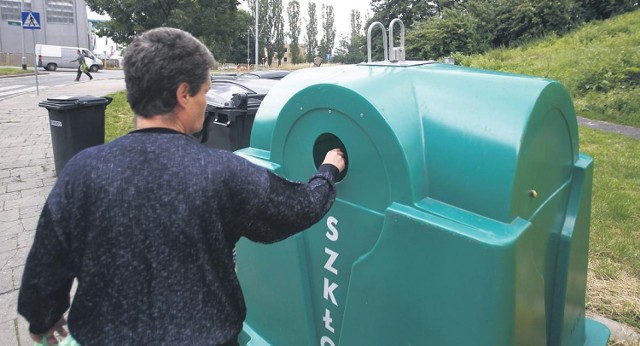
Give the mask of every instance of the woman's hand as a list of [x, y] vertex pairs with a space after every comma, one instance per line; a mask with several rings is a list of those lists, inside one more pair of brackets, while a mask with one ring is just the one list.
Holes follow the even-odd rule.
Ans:
[[63, 317], [45, 334], [38, 335], [31, 333], [30, 335], [32, 339], [37, 343], [41, 343], [46, 336], [48, 346], [49, 345], [54, 345], [58, 344], [58, 340], [55, 335], [56, 331], [60, 335], [61, 339], [63, 339], [68, 336], [68, 333], [64, 326], [68, 323], [64, 317]]
[[345, 155], [342, 151], [341, 149], [337, 148], [329, 151], [326, 155], [323, 164], [330, 164], [334, 165], [341, 173], [345, 168], [346, 164], [345, 159]]

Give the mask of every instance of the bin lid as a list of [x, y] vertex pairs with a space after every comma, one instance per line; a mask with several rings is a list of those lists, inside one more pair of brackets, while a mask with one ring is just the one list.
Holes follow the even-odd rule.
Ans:
[[79, 108], [107, 105], [111, 103], [112, 98], [108, 97], [99, 97], [88, 95], [82, 96], [61, 96], [53, 97], [39, 103], [39, 106], [49, 109], [62, 110], [67, 110]]
[[[219, 108], [235, 108], [236, 106], [232, 99], [235, 94], [262, 95], [269, 93], [267, 92], [280, 80], [262, 79], [247, 79], [223, 80], [218, 80], [212, 81], [211, 89], [207, 92], [206, 96], [208, 105]], [[260, 105], [262, 99], [251, 99], [247, 102], [249, 107], [255, 106], [256, 107]]]

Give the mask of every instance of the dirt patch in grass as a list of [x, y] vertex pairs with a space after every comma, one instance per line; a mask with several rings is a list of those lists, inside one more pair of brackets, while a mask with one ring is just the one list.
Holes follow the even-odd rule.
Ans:
[[605, 317], [630, 327], [640, 334], [640, 280], [622, 269], [617, 268], [615, 277], [609, 276], [605, 274], [596, 274], [593, 270], [589, 269], [587, 286], [587, 302], [586, 307], [589, 312]]

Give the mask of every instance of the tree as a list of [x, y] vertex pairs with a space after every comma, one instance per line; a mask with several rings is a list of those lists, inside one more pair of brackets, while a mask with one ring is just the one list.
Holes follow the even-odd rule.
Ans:
[[481, 40], [477, 30], [477, 19], [471, 14], [461, 8], [445, 8], [441, 16], [435, 17], [429, 20], [415, 23], [413, 29], [406, 35], [406, 55], [411, 59], [424, 60], [435, 59], [447, 56], [453, 53], [473, 54], [490, 48], [486, 41]]
[[[434, 17], [440, 16], [444, 8], [450, 7], [456, 4], [465, 2], [465, 0], [435, 0], [431, 1], [417, 0], [371, 0], [371, 6], [374, 13], [372, 18], [369, 19], [366, 25], [367, 30], [372, 22], [380, 22], [386, 29], [393, 19], [398, 18], [402, 20], [406, 29], [410, 29], [415, 22], [423, 22]], [[371, 49], [372, 53], [372, 59], [375, 61], [383, 60], [382, 31], [377, 29], [372, 32], [372, 45]], [[399, 37], [399, 31], [396, 31]]]
[[292, 0], [288, 5], [287, 10], [288, 16], [289, 30], [288, 34], [291, 40], [290, 45], [290, 56], [292, 64], [296, 64], [300, 62], [300, 57], [299, 40], [301, 28], [300, 5], [297, 0]]
[[[277, 62], [277, 66], [280, 66], [285, 52], [285, 42], [284, 21], [282, 20], [282, 16], [279, 16], [280, 20], [277, 20], [275, 24], [275, 33], [274, 50], [274, 54], [276, 58]], [[282, 0], [277, 0], [280, 1], [280, 5]]]
[[237, 17], [238, 27], [246, 29], [234, 38], [228, 54], [223, 54], [218, 56], [219, 61], [230, 61], [235, 63], [246, 62], [248, 54], [250, 61], [254, 60], [255, 52], [255, 45], [253, 39], [255, 38], [250, 33], [250, 29], [255, 20], [251, 14], [243, 10], [238, 10]]
[[335, 19], [334, 14], [334, 10], [332, 5], [326, 5], [322, 4], [322, 19], [323, 37], [320, 44], [321, 50], [321, 56], [324, 56], [328, 54], [331, 55], [333, 47], [335, 43], [335, 39], [336, 31], [334, 24]]
[[360, 35], [362, 35], [362, 20], [360, 11], [353, 9], [352, 9], [350, 13], [350, 24], [351, 32], [350, 36], [352, 37]]
[[581, 20], [585, 21], [606, 19], [612, 16], [637, 9], [639, 5], [637, 0], [577, 0], [578, 14]]
[[271, 65], [275, 54], [277, 59], [277, 53], [280, 52], [284, 55], [284, 22], [282, 14], [283, 10], [282, 0], [269, 0], [269, 8], [270, 8], [267, 25], [269, 32], [268, 36], [269, 40], [266, 45], [267, 53], [267, 62], [270, 67]]
[[[276, 52], [275, 47], [278, 34], [280, 32], [284, 33], [284, 28], [282, 24], [283, 20], [282, 13], [283, 11], [282, 0], [249, 0], [248, 3], [250, 9], [255, 15], [255, 9], [256, 1], [259, 1], [259, 36], [260, 55], [266, 52], [266, 63], [270, 66]], [[284, 43], [284, 38], [281, 39]]]
[[237, 0], [170, 0], [160, 1], [116, 0], [87, 0], [86, 2], [90, 9], [96, 13], [109, 15], [110, 20], [98, 26], [98, 35], [111, 37], [118, 44], [127, 45], [136, 35], [153, 28], [165, 26], [183, 29], [199, 39], [213, 52], [214, 56], [224, 55], [224, 52], [229, 50], [234, 37], [247, 28], [240, 28], [237, 21]]
[[336, 62], [340, 62], [350, 64], [362, 62], [366, 60], [366, 36], [365, 36], [362, 28], [363, 24], [360, 11], [356, 10], [351, 10], [350, 15], [350, 23], [351, 31], [348, 41], [346, 37], [340, 39], [337, 55], [338, 55]]
[[317, 20], [316, 9], [316, 4], [313, 2], [308, 2], [308, 12], [309, 20], [306, 27], [306, 46], [307, 51], [306, 58], [308, 63], [313, 62], [318, 46], [317, 36], [318, 34]]
[[435, 0], [431, 1], [417, 0], [371, 0], [371, 4], [374, 14], [369, 22], [377, 21], [381, 22], [385, 27], [395, 18], [400, 18], [403, 22], [406, 28], [410, 28], [414, 23], [423, 21], [433, 17], [441, 16], [445, 8], [449, 8], [458, 5], [462, 5], [468, 1], [462, 0]]
[[573, 0], [502, 0], [497, 7], [497, 12], [493, 19], [495, 34], [493, 44], [495, 46], [507, 46], [529, 41], [541, 37], [546, 34], [553, 32], [558, 34], [562, 34], [570, 30], [575, 23], [573, 13], [575, 13]]

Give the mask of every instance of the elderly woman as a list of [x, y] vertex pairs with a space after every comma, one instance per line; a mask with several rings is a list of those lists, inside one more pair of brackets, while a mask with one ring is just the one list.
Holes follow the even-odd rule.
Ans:
[[[311, 226], [324, 216], [334, 201], [336, 193], [334, 181], [346, 165], [340, 149], [330, 150], [315, 174], [305, 183], [288, 181], [230, 152], [204, 147], [188, 136], [202, 128], [213, 58], [207, 48], [190, 34], [176, 29], [160, 28], [145, 32], [130, 44], [125, 55], [124, 71], [128, 100], [135, 114], [136, 130], [107, 144], [86, 149], [70, 160], [62, 171], [44, 206], [26, 265], [17, 310], [29, 321], [33, 340], [56, 342], [56, 338], [67, 335], [63, 315], [69, 307], [68, 324], [70, 335], [66, 340], [93, 345], [235, 345], [246, 315], [244, 300], [234, 268], [233, 249], [241, 237], [264, 243], [280, 241]], [[75, 278], [78, 283], [74, 299], [70, 304], [70, 289]]]

